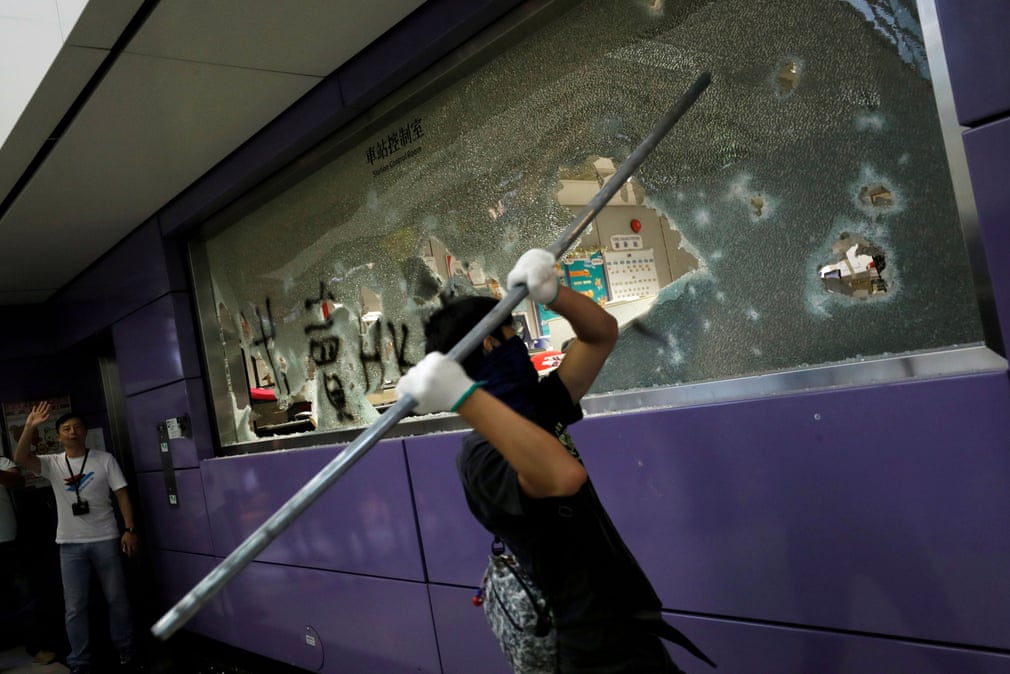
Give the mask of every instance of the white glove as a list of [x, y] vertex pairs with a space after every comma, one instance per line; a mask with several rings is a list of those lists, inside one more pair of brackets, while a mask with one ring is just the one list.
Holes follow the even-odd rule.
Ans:
[[560, 280], [555, 271], [555, 259], [551, 253], [543, 249], [531, 249], [521, 256], [507, 278], [507, 283], [509, 291], [519, 284], [525, 284], [531, 297], [535, 302], [547, 305], [555, 301], [560, 291]]
[[414, 411], [419, 414], [427, 414], [444, 411], [455, 411], [478, 386], [465, 372], [461, 365], [438, 351], [429, 353], [416, 365], [401, 377], [396, 387], [396, 392], [399, 397], [410, 395], [417, 403]]

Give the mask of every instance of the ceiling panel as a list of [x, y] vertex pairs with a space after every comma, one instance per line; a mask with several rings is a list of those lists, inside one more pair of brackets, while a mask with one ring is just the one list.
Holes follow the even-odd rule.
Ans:
[[301, 0], [286, 2], [271, 0], [174, 0], [160, 3], [127, 48], [129, 52], [172, 58], [283, 72], [326, 76], [423, 3], [423, 0]]
[[[113, 46], [142, 5], [144, 0], [117, 0], [113, 2], [87, 2], [67, 38], [67, 43], [78, 46], [108, 49]], [[70, 14], [74, 9], [67, 6], [66, 11]], [[61, 13], [65, 9], [61, 6]]]
[[61, 55], [47, 73], [44, 86], [37, 90], [0, 150], [0, 199], [8, 193], [31, 162], [40, 148], [107, 55], [107, 51], [64, 46]]
[[316, 84], [319, 78], [125, 54], [121, 56], [51, 154], [0, 222], [0, 234], [18, 233], [20, 258], [0, 269], [0, 289], [60, 287]]
[[[64, 46], [0, 153], [0, 200], [10, 192], [99, 69], [132, 21], [143, 18], [143, 23], [8, 210], [0, 216], [0, 242], [5, 253], [0, 268], [0, 305], [44, 301], [312, 88], [315, 84], [423, 4], [423, 0], [294, 0], [285, 3], [274, 0], [175, 0], [157, 3], [147, 17], [137, 17], [143, 0], [88, 2]], [[72, 5], [84, 0], [61, 0]]]

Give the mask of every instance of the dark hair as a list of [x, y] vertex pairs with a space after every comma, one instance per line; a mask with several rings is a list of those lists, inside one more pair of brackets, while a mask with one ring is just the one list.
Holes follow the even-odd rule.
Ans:
[[72, 419], [79, 419], [87, 430], [87, 423], [81, 415], [75, 412], [71, 411], [60, 416], [55, 422], [55, 431], [58, 433], [61, 426], [68, 421]]
[[[427, 320], [424, 327], [426, 353], [434, 351], [446, 353], [454, 346], [493, 309], [498, 302], [496, 298], [480, 296], [467, 296], [450, 300]], [[463, 360], [462, 365], [469, 376], [474, 377], [483, 357], [481, 349], [477, 348]], [[490, 334], [500, 341], [506, 341], [501, 328], [512, 325], [512, 316], [507, 316], [505, 320]]]

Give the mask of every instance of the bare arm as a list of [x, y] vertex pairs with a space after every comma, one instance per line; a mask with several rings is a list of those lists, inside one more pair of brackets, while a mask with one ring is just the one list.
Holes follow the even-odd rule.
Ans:
[[556, 300], [549, 307], [568, 320], [577, 338], [569, 347], [557, 371], [558, 375], [570, 393], [573, 403], [577, 403], [592, 385], [617, 341], [618, 335], [617, 321], [593, 300], [566, 287], [561, 287]]
[[124, 525], [127, 530], [123, 534], [121, 538], [121, 548], [128, 556], [132, 556], [137, 550], [139, 540], [137, 535], [133, 530], [135, 526], [132, 505], [127, 488], [124, 487], [114, 491], [120, 511], [124, 521]]
[[456, 412], [493, 445], [516, 471], [521, 489], [531, 498], [540, 498], [572, 495], [580, 489], [588, 478], [585, 469], [553, 435], [514, 411], [492, 395], [481, 389], [477, 389], [464, 402]]
[[26, 420], [25, 425], [14, 452], [14, 461], [19, 465], [35, 473], [41, 473], [41, 460], [31, 451], [31, 442], [36, 429], [49, 418], [51, 407], [48, 402], [43, 402], [33, 407]]

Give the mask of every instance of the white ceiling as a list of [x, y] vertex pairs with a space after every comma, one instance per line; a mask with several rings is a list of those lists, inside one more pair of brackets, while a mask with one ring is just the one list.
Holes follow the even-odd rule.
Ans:
[[[170, 0], [157, 3], [4, 214], [0, 215], [0, 305], [36, 303], [46, 300], [160, 208], [312, 88], [318, 82], [422, 4], [424, 0], [290, 0]], [[0, 152], [0, 200], [6, 199], [144, 3], [140, 0], [91, 0]]]

